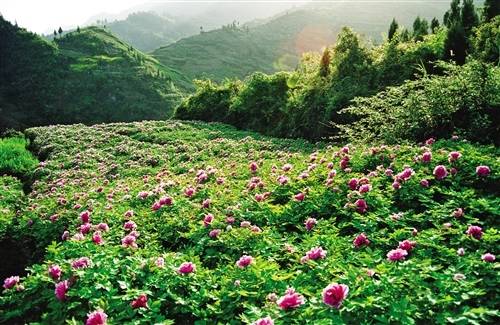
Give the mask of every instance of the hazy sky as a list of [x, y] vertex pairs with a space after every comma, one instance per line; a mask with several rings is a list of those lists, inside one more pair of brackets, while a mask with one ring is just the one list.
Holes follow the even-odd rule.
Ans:
[[[74, 27], [77, 25], [82, 25], [87, 22], [89, 18], [95, 15], [104, 13], [113, 14], [117, 14], [130, 8], [136, 6], [146, 3], [187, 2], [212, 2], [209, 0], [166, 0], [162, 1], [140, 0], [0, 0], [0, 13], [8, 20], [12, 22], [17, 21], [19, 25], [37, 33], [45, 33], [58, 28], [59, 26], [66, 27]], [[269, 0], [273, 2], [302, 2], [299, 0], [286, 1], [278, 0]], [[267, 0], [257, 0], [256, 3], [262, 3]], [[254, 2], [250, 0], [244, 0], [241, 2]]]

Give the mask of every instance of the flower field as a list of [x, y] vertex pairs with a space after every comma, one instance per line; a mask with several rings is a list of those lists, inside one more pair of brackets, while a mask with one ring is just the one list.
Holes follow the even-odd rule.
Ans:
[[21, 185], [9, 176], [1, 177], [0, 188], [7, 198], [0, 198], [1, 234], [31, 247], [30, 256], [35, 262], [25, 273], [7, 275], [0, 297], [0, 323], [87, 324], [296, 324], [438, 323], [475, 324], [493, 322], [500, 317], [498, 263], [500, 200], [499, 150], [493, 146], [477, 146], [461, 138], [429, 140], [422, 145], [374, 146], [312, 144], [304, 141], [273, 139], [220, 124], [169, 121], [87, 126], [80, 125], [33, 128], [25, 131], [32, 150], [41, 162], [30, 174], [34, 180], [29, 193], [21, 196]]

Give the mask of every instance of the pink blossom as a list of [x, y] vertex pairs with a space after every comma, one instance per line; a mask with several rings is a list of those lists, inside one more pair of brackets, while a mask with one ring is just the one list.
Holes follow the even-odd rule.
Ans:
[[133, 217], [134, 213], [134, 212], [133, 210], [129, 210], [125, 212], [124, 217], [129, 218]]
[[303, 201], [305, 198], [305, 194], [302, 192], [299, 193], [294, 196], [294, 199], [299, 202]]
[[399, 242], [398, 248], [402, 249], [408, 252], [409, 252], [416, 246], [416, 242], [408, 240], [403, 240], [405, 241]]
[[80, 213], [80, 218], [82, 222], [83, 223], [85, 224], [90, 222], [90, 212], [87, 210]]
[[106, 231], [105, 232], [109, 231], [109, 226], [105, 223], [99, 223], [97, 226], [98, 229], [102, 231]]
[[259, 319], [252, 323], [252, 325], [274, 325], [274, 321], [268, 316], [267, 317]]
[[463, 217], [464, 213], [462, 208], [456, 208], [458, 209], [454, 210], [452, 215], [456, 218], [458, 218]]
[[482, 228], [478, 226], [469, 226], [466, 232], [467, 235], [471, 236], [476, 239], [481, 239], [483, 232], [482, 233]]
[[371, 186], [370, 184], [364, 184], [360, 186], [358, 190], [359, 190], [360, 193], [366, 193], [370, 191], [372, 187]]
[[368, 206], [365, 200], [363, 199], [359, 199], [355, 201], [355, 205], [358, 212], [361, 213], [365, 213], [368, 208]]
[[101, 310], [97, 310], [87, 315], [88, 317], [86, 321], [86, 325], [106, 325], [107, 321], [107, 314], [103, 313], [105, 312]]
[[324, 289], [322, 294], [324, 303], [330, 306], [339, 309], [342, 304], [343, 300], [347, 297], [349, 290], [348, 286], [343, 284], [330, 284]]
[[290, 171], [293, 167], [291, 164], [288, 163], [286, 164], [282, 167], [282, 170], [286, 172]]
[[6, 289], [10, 289], [15, 286], [15, 285], [19, 283], [20, 279], [19, 276], [13, 276], [6, 278], [4, 281], [3, 287]]
[[432, 153], [428, 151], [422, 154], [422, 161], [426, 163], [430, 162], [432, 158]]
[[370, 243], [370, 241], [365, 234], [366, 233], [361, 233], [354, 239], [353, 244], [356, 248], [358, 248], [362, 246], [368, 246]]
[[155, 211], [157, 211], [162, 207], [160, 203], [159, 202], [155, 202], [152, 206], [152, 210]]
[[82, 257], [77, 259], [72, 262], [72, 266], [74, 269], [78, 269], [85, 268], [89, 267], [91, 262], [89, 258], [85, 257]]
[[196, 271], [196, 265], [191, 262], [183, 262], [179, 267], [177, 271], [181, 274], [188, 274]]
[[488, 262], [494, 262], [496, 258], [495, 255], [494, 255], [490, 253], [487, 253], [481, 256], [481, 257], [483, 261]]
[[462, 157], [460, 156], [462, 156], [460, 152], [454, 151], [452, 152], [450, 152], [448, 156], [448, 161], [451, 163], [455, 161], [456, 161]]
[[155, 264], [156, 266], [161, 268], [164, 267], [165, 263], [165, 259], [163, 257], [159, 257], [155, 260]]
[[326, 257], [327, 251], [323, 249], [320, 247], [313, 247], [313, 248], [309, 250], [306, 254], [307, 258], [313, 260], [322, 259]]
[[476, 168], [476, 174], [481, 177], [485, 177], [489, 175], [491, 171], [489, 167], [484, 165], [482, 165], [477, 167]]
[[304, 222], [307, 231], [311, 231], [316, 224], [317, 224], [317, 220], [314, 218], [308, 218], [305, 222], [305, 224]]
[[136, 241], [136, 237], [131, 235], [126, 235], [126, 236], [122, 238], [121, 243], [122, 241], [122, 246], [126, 248], [129, 247], [133, 248], [137, 248], [138, 247]]
[[98, 245], [100, 245], [104, 243], [103, 239], [102, 238], [101, 232], [99, 231], [95, 231], [92, 237], [93, 242]]
[[251, 226], [251, 223], [248, 221], [243, 221], [240, 223], [240, 227], [245, 228], [247, 228]]
[[341, 159], [340, 164], [340, 168], [344, 170], [348, 168], [349, 162], [349, 158], [347, 157], [345, 157]]
[[251, 231], [255, 233], [259, 233], [262, 232], [261, 228], [255, 225], [252, 225], [250, 228]]
[[394, 181], [392, 184], [393, 189], [396, 190], [397, 190], [401, 188], [401, 184], [397, 181]]
[[349, 188], [352, 190], [356, 190], [358, 186], [358, 179], [354, 178], [352, 178], [348, 183]]
[[329, 162], [327, 165], [328, 170], [329, 169], [332, 169], [334, 166], [333, 162]]
[[392, 176], [393, 174], [393, 170], [388, 168], [388, 169], [385, 170], [385, 175], [388, 176]]
[[52, 279], [57, 280], [59, 279], [62, 273], [62, 271], [59, 265], [51, 265], [48, 270], [49, 275]]
[[435, 141], [435, 139], [431, 137], [432, 138], [427, 139], [425, 142], [426, 145], [432, 145]]
[[136, 229], [137, 227], [136, 223], [134, 221], [130, 220], [126, 222], [125, 221], [123, 228], [126, 230], [131, 231]]
[[395, 261], [404, 260], [408, 253], [406, 250], [399, 248], [397, 249], [395, 249], [388, 252], [387, 255], [388, 260], [393, 261]]
[[420, 185], [423, 187], [429, 187], [429, 181], [425, 179], [423, 179], [420, 181]]
[[65, 230], [67, 231], [64, 231], [61, 237], [62, 240], [64, 241], [69, 239], [70, 235], [69, 231]]
[[445, 178], [448, 174], [448, 172], [445, 166], [441, 165], [439, 165], [434, 168], [433, 175], [434, 175], [436, 179], [440, 180]]
[[69, 284], [68, 280], [65, 280], [60, 282], [55, 285], [55, 295], [58, 300], [62, 301], [66, 299], [66, 294], [69, 288]]
[[288, 183], [289, 181], [288, 177], [287, 177], [283, 175], [282, 175], [278, 177], [277, 180], [280, 185], [284, 185]]
[[209, 199], [205, 199], [202, 203], [202, 208], [209, 208], [211, 203], [211, 200]]
[[209, 232], [209, 237], [213, 238], [217, 238], [221, 232], [221, 229], [214, 229]]
[[278, 299], [276, 303], [283, 310], [285, 310], [297, 308], [305, 303], [304, 298], [303, 296], [296, 292], [294, 288], [288, 288], [286, 291], [285, 295]]
[[52, 223], [56, 222], [59, 217], [59, 215], [57, 214], [53, 214], [55, 215], [51, 215], [49, 218], [49, 219]]
[[80, 233], [84, 234], [84, 235], [90, 232], [91, 228], [92, 225], [90, 223], [86, 223], [81, 225], [79, 231], [80, 229]]
[[244, 255], [240, 257], [240, 258], [236, 263], [236, 265], [240, 268], [244, 268], [253, 263], [254, 260], [252, 256]]
[[207, 227], [213, 222], [214, 218], [214, 216], [213, 215], [209, 213], [210, 214], [206, 214], [203, 220], [204, 226]]
[[149, 195], [149, 192], [143, 191], [142, 191], [138, 193], [138, 198], [142, 199], [146, 199]]
[[252, 173], [255, 173], [257, 171], [258, 167], [257, 163], [255, 162], [251, 162], [249, 165], [249, 167]]
[[142, 308], [148, 308], [148, 298], [146, 294], [142, 294], [137, 298], [131, 302], [131, 306], [133, 309]]
[[347, 154], [349, 153], [349, 147], [347, 146], [343, 146], [345, 147], [341, 148], [341, 152]]
[[465, 255], [465, 251], [464, 248], [459, 248], [457, 251], [457, 255], [461, 256]]
[[185, 196], [190, 198], [191, 197], [195, 194], [196, 191], [195, 190], [193, 187], [187, 187], [184, 191]]

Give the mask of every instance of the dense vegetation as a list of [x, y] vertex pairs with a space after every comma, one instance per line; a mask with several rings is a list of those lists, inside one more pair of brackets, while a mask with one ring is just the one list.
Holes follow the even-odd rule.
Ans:
[[52, 42], [48, 42], [34, 34], [11, 24], [0, 17], [0, 38], [2, 46], [0, 56], [0, 128], [22, 128], [27, 126], [77, 122], [92, 123], [111, 121], [128, 121], [142, 119], [163, 119], [170, 116], [181, 95], [180, 90], [190, 87], [190, 81], [176, 71], [160, 64], [154, 59], [136, 50], [104, 30], [94, 27], [85, 28], [65, 35]]
[[[493, 261], [498, 247], [499, 167], [498, 148], [472, 145], [464, 139], [429, 141], [423, 146], [314, 146], [302, 141], [272, 139], [217, 124], [183, 123], [173, 121], [89, 126], [80, 125], [38, 128], [26, 130], [36, 154], [47, 157], [35, 172], [38, 176], [32, 191], [18, 206], [18, 216], [9, 221], [5, 232], [19, 241], [33, 243], [33, 254], [44, 251], [43, 260], [29, 267], [27, 276], [6, 279], [0, 298], [0, 323], [79, 323], [105, 316], [110, 323], [193, 323], [198, 320], [214, 323], [251, 323], [268, 316], [277, 324], [401, 322], [407, 324], [431, 320], [437, 323], [483, 323], [498, 318], [498, 263]], [[329, 286], [331, 296], [325, 296], [325, 287], [337, 283], [349, 287]], [[284, 294], [289, 286], [297, 291]]]
[[271, 75], [257, 73], [241, 81], [227, 80], [218, 84], [208, 80], [197, 82], [197, 90], [177, 108], [175, 116], [181, 119], [194, 119], [225, 122], [244, 129], [250, 129], [274, 136], [301, 137], [314, 140], [333, 136], [350, 141], [374, 140], [398, 144], [401, 140], [420, 141], [431, 135], [449, 137], [455, 132], [466, 134], [471, 140], [483, 142], [499, 141], [498, 130], [500, 71], [497, 65], [499, 61], [500, 17], [483, 14], [480, 21], [471, 0], [462, 2], [454, 0], [444, 16], [444, 27], [435, 19], [430, 30], [427, 21], [417, 17], [414, 22], [412, 32], [399, 26], [394, 19], [389, 29], [390, 38], [379, 46], [368, 47], [354, 31], [345, 28], [341, 31], [335, 44], [319, 54], [304, 55], [298, 69], [289, 73], [282, 72]]
[[414, 18], [418, 15], [429, 20], [436, 15], [441, 16], [446, 10], [446, 3], [429, 3], [424, 5], [416, 3], [385, 3], [376, 2], [370, 3], [365, 1], [361, 3], [344, 3], [312, 4], [288, 11], [270, 18], [242, 25], [231, 24], [219, 29], [210, 31], [206, 30], [198, 35], [192, 36], [156, 50], [152, 53], [159, 61], [168, 66], [174, 66], [190, 78], [208, 78], [220, 82], [227, 78], [243, 78], [256, 71], [267, 73], [278, 71], [295, 69], [303, 53], [310, 51], [318, 51], [335, 41], [338, 33], [343, 26], [348, 26], [376, 42], [381, 42], [381, 36], [386, 30], [387, 23], [395, 16], [402, 26], [410, 26]]

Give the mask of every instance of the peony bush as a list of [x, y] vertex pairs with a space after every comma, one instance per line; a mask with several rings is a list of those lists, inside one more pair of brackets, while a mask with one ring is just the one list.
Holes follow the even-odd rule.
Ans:
[[33, 172], [36, 178], [29, 194], [16, 202], [19, 211], [5, 220], [4, 234], [30, 244], [35, 262], [26, 269], [6, 276], [0, 298], [0, 323], [143, 324], [244, 324], [437, 323], [485, 323], [498, 318], [498, 267], [499, 167], [497, 147], [472, 145], [465, 139], [438, 139], [415, 145], [376, 146], [312, 144], [304, 141], [273, 139], [219, 124], [169, 121], [88, 126], [78, 125], [35, 128], [25, 131], [36, 154], [43, 161]]

